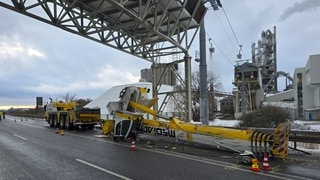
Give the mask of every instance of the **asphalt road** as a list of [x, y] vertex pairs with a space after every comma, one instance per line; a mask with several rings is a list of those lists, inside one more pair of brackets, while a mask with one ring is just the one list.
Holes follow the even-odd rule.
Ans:
[[[57, 179], [61, 180], [66, 179], [70, 180], [75, 179], [79, 180], [84, 179], [137, 179], [135, 180], [165, 179], [250, 179], [320, 179], [318, 175], [319, 169], [306, 175], [303, 173], [294, 173], [302, 169], [298, 166], [289, 166], [286, 168], [287, 172], [273, 171], [269, 171], [253, 172], [246, 166], [239, 165], [232, 161], [225, 160], [221, 157], [204, 158], [204, 157], [165, 150], [161, 150], [153, 148], [145, 148], [137, 143], [137, 151], [130, 151], [130, 143], [120, 143], [111, 141], [110, 138], [96, 137], [101, 133], [97, 130], [89, 131], [65, 131], [64, 136], [55, 133], [55, 129], [49, 128], [46, 122], [38, 120], [27, 120], [8, 116], [5, 120], [0, 120], [0, 180], [13, 179], [21, 179], [44, 180]], [[291, 167], [292, 173], [289, 172]]]

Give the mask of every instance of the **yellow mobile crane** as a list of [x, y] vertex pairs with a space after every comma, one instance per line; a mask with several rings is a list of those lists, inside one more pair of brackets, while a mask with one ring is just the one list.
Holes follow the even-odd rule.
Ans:
[[[125, 87], [120, 93], [120, 101], [116, 102], [109, 102], [107, 106], [108, 110], [113, 113], [113, 120], [104, 121], [102, 128], [104, 134], [112, 133], [114, 139], [123, 139], [142, 132], [155, 134], [178, 140], [188, 141], [210, 145], [217, 145], [234, 151], [240, 153], [248, 150], [256, 154], [262, 154], [266, 152], [270, 153], [275, 156], [282, 159], [286, 157], [288, 153], [289, 127], [288, 123], [282, 123], [274, 130], [274, 134], [271, 134], [250, 129], [243, 130], [234, 128], [229, 128], [214, 126], [210, 126], [185, 122], [173, 117], [165, 116], [150, 108], [157, 102], [158, 98], [148, 99], [147, 96], [148, 91], [146, 88], [132, 87]], [[144, 115], [149, 114], [155, 117], [152, 119], [145, 119]]]
[[61, 102], [51, 102], [45, 106], [45, 119], [51, 127], [59, 128], [64, 129], [71, 129], [76, 128], [80, 126], [83, 128], [93, 129], [95, 125], [99, 123], [100, 121], [100, 108], [79, 108], [77, 107], [77, 103], [73, 102], [67, 102], [69, 103]]

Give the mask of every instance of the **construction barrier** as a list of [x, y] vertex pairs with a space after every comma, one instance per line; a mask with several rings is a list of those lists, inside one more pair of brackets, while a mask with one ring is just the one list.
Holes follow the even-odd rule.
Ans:
[[284, 158], [288, 155], [288, 150], [289, 132], [290, 128], [288, 124], [282, 123], [275, 129], [275, 132], [273, 140], [272, 153], [278, 157], [283, 159]]

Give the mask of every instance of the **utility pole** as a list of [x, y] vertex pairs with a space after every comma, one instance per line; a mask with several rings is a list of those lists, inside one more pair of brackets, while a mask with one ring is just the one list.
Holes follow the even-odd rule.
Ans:
[[191, 57], [187, 54], [186, 53], [184, 58], [185, 62], [185, 76], [186, 82], [187, 96], [187, 105], [186, 110], [187, 110], [186, 119], [187, 123], [188, 121], [189, 123], [192, 118], [192, 108], [191, 103], [192, 99], [191, 90]]
[[199, 70], [200, 78], [199, 76], [200, 82], [200, 122], [202, 122], [202, 124], [208, 125], [208, 118], [209, 114], [208, 107], [208, 93], [207, 76], [207, 72], [206, 53], [206, 36], [205, 31], [204, 18], [203, 18], [200, 24], [200, 33], [199, 37], [200, 43], [200, 55]]
[[[209, 119], [208, 98], [208, 90], [207, 73], [206, 52], [206, 35], [204, 19], [205, 19], [204, 17], [201, 21], [200, 26], [199, 38], [200, 50], [200, 60], [199, 64], [200, 84], [200, 122], [203, 122], [201, 123], [207, 125], [209, 124], [208, 119]], [[203, 2], [204, 4], [208, 2], [210, 2], [211, 5], [214, 10], [217, 10], [222, 7], [220, 0], [204, 0]]]

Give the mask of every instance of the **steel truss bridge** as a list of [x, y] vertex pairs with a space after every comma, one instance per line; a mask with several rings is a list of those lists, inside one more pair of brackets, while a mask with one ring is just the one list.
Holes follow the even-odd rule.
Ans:
[[[191, 85], [190, 81], [191, 65], [188, 51], [200, 27], [200, 23], [207, 11], [202, 0], [0, 0], [0, 6], [17, 12], [51, 25], [55, 26], [64, 30], [78, 35], [141, 58], [155, 64], [162, 57], [182, 54], [184, 57], [186, 75], [185, 78], [186, 83], [185, 90], [187, 97], [188, 104], [186, 112], [191, 112]], [[189, 120], [192, 116], [188, 114], [186, 119]], [[153, 83], [155, 87], [159, 85]]]
[[[0, 6], [28, 16], [70, 32], [136, 56], [152, 62], [158, 57], [181, 53], [186, 54], [196, 34], [200, 22], [206, 11], [206, 9], [201, 1], [193, 0], [187, 0], [183, 1], [175, 0], [15, 0], [9, 1], [0, 1]], [[176, 52], [171, 50], [176, 48]]]

